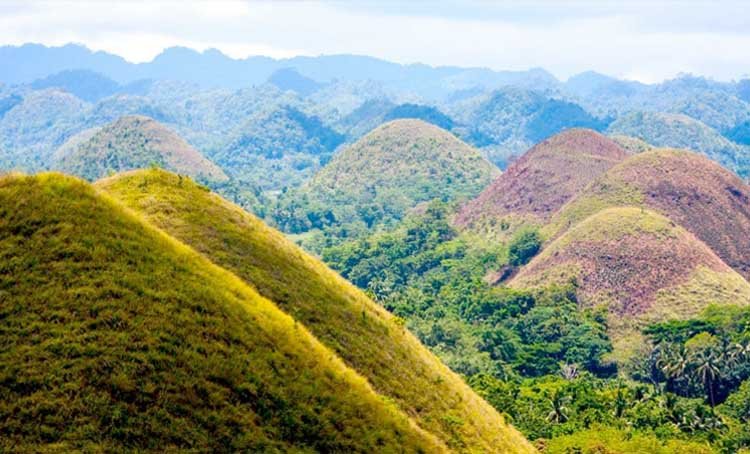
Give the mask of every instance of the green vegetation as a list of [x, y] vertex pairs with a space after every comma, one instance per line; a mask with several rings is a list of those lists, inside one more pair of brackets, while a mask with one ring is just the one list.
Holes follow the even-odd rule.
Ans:
[[362, 236], [380, 227], [393, 225], [418, 204], [435, 199], [450, 201], [468, 198], [475, 195], [500, 172], [476, 151], [446, 131], [419, 120], [398, 120], [383, 125], [334, 156], [328, 164], [298, 191], [290, 191], [282, 196], [272, 216], [281, 230], [295, 234], [310, 232], [315, 236], [302, 243], [309, 249], [317, 250], [345, 239]]
[[372, 389], [366, 380], [350, 369], [297, 322], [242, 281], [154, 227], [80, 180], [51, 173], [34, 177], [8, 176], [0, 180], [0, 363], [0, 450], [30, 452], [182, 450], [205, 451], [262, 451], [431, 452], [445, 449], [439, 441], [415, 426], [412, 420]]
[[116, 176], [98, 182], [97, 187], [113, 196], [160, 228], [194, 248], [217, 264], [233, 272], [265, 297], [273, 301], [307, 328], [323, 343], [340, 356], [347, 365], [366, 378], [376, 391], [413, 418], [420, 427], [436, 436], [452, 449], [460, 451], [528, 451], [528, 446], [518, 434], [504, 423], [501, 417], [400, 325], [399, 321], [370, 300], [360, 291], [256, 218], [183, 177], [155, 169]]
[[666, 147], [690, 149], [702, 154], [720, 163], [727, 168], [744, 177], [748, 177], [750, 170], [750, 161], [747, 148], [724, 137], [718, 132], [700, 121], [683, 114], [653, 113], [642, 113], [638, 112], [618, 119], [609, 126], [608, 132], [612, 134], [621, 134], [636, 137], [658, 147]]
[[[324, 250], [324, 260], [357, 285], [365, 289], [394, 314], [407, 320], [407, 325], [453, 369], [468, 376], [482, 372], [501, 377], [519, 374], [533, 376], [560, 371], [560, 363], [582, 363], [593, 372], [607, 375], [612, 372], [600, 359], [611, 349], [605, 334], [606, 328], [602, 314], [592, 310], [581, 314], [577, 308], [574, 293], [568, 288], [560, 287], [537, 292], [531, 292], [491, 286], [480, 277], [501, 268], [509, 261], [509, 248], [492, 246], [472, 237], [461, 235], [448, 224], [449, 208], [444, 204], [432, 203], [422, 215], [407, 218], [399, 229]], [[538, 245], [538, 237], [532, 232], [519, 235], [513, 249], [526, 251], [516, 257], [528, 257], [529, 246]]]
[[[588, 302], [579, 284], [541, 282], [536, 290], [504, 287], [502, 283], [518, 271], [509, 261], [523, 262], [540, 244], [536, 230], [522, 230], [506, 243], [488, 243], [480, 238], [456, 231], [449, 222], [453, 207], [434, 201], [418, 214], [407, 217], [397, 229], [325, 249], [323, 259], [377, 299], [386, 308], [405, 321], [406, 325], [452, 368], [468, 377], [470, 385], [501, 412], [544, 452], [715, 452], [733, 452], [750, 446], [750, 436], [743, 425], [748, 406], [747, 393], [748, 359], [738, 359], [748, 343], [748, 309], [726, 304], [745, 301], [731, 287], [733, 280], [702, 268], [692, 277], [701, 283], [690, 291], [669, 291], [668, 311], [664, 312], [660, 301], [652, 307], [659, 315], [625, 327], [621, 321], [630, 315], [609, 316], [606, 307]], [[595, 241], [625, 240], [634, 235], [656, 235], [669, 251], [681, 249], [668, 244], [687, 234], [661, 216], [634, 208], [605, 211], [602, 223], [590, 221], [582, 237]], [[693, 345], [707, 335], [702, 331], [732, 333], [719, 339], [718, 345], [735, 345], [723, 355], [714, 350], [713, 359], [687, 367], [683, 372], [691, 375], [689, 388], [676, 388], [663, 372], [659, 354], [669, 348], [659, 339], [671, 339]], [[615, 346], [610, 334], [624, 328], [640, 354], [620, 356], [612, 363]], [[548, 246], [519, 272], [546, 256], [554, 256], [554, 244]], [[638, 264], [621, 267], [647, 274], [648, 257]], [[682, 317], [682, 321], [651, 324], [657, 317]], [[734, 275], [747, 288], [747, 282], [724, 266], [722, 273]], [[652, 251], [653, 245], [643, 239], [642, 249]], [[670, 265], [690, 263], [681, 259], [672, 259]], [[703, 244], [701, 251], [717, 260]], [[705, 350], [695, 358], [711, 357]], [[625, 295], [641, 294], [626, 288]], [[720, 304], [706, 310], [712, 300]], [[619, 266], [600, 269], [620, 271]], [[691, 319], [706, 309], [700, 319]]]
[[92, 133], [83, 132], [88, 138], [58, 153], [56, 167], [67, 173], [79, 176], [89, 180], [95, 180], [112, 173], [146, 167], [157, 166], [184, 173], [203, 180], [214, 181], [226, 181], [227, 177], [222, 170], [209, 161], [172, 131], [150, 118], [141, 116], [126, 116]]

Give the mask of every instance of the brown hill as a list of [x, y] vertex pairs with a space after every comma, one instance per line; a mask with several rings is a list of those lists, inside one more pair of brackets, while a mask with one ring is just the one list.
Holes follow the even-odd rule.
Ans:
[[613, 141], [593, 130], [581, 129], [571, 129], [554, 136], [536, 145], [515, 162], [476, 198], [463, 207], [459, 212], [455, 221], [460, 228], [476, 231], [496, 237], [504, 237], [524, 224], [543, 224], [556, 211], [594, 179], [627, 157], [627, 153]]
[[576, 286], [579, 302], [585, 307], [606, 306], [610, 315], [609, 327], [618, 353], [627, 351], [636, 327], [646, 322], [676, 318], [681, 319], [695, 315], [708, 304], [750, 304], [750, 284], [721, 260], [711, 249], [689, 232], [664, 216], [644, 208], [632, 207], [619, 207], [602, 210], [580, 222], [550, 244], [512, 279], [510, 285], [516, 287], [534, 287], [573, 281]]
[[110, 173], [149, 167], [156, 165], [172, 171], [207, 180], [227, 180], [225, 173], [169, 128], [148, 117], [135, 115], [122, 117], [116, 121], [98, 130], [81, 132], [81, 136], [70, 139], [54, 156], [58, 159], [55, 169], [91, 180], [96, 180]]
[[713, 161], [696, 153], [685, 151], [660, 149], [633, 156], [611, 169], [588, 187], [577, 197], [560, 210], [544, 230], [546, 237], [554, 238], [573, 225], [605, 207], [618, 206], [643, 206], [662, 214], [684, 227], [705, 243], [725, 262], [745, 277], [750, 277], [750, 187], [734, 174]]

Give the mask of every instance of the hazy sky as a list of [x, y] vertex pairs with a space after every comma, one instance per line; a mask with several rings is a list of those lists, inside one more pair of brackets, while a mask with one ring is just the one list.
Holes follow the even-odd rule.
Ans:
[[686, 71], [727, 81], [750, 73], [750, 1], [609, 1], [439, 2], [434, 1], [366, 2], [131, 1], [127, 2], [85, 1], [0, 1], [0, 44], [35, 42], [54, 46], [76, 41], [96, 50], [107, 50], [135, 62], [148, 61], [168, 46], [182, 45], [200, 50], [213, 47], [231, 56], [266, 55], [275, 57], [347, 53], [370, 55], [404, 63], [422, 62], [434, 65], [482, 66], [497, 69], [546, 68], [562, 79], [588, 69], [652, 83]]

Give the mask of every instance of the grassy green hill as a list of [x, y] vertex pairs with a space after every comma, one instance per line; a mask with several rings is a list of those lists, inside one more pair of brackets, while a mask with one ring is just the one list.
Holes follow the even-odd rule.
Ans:
[[396, 406], [376, 394], [366, 380], [350, 369], [301, 325], [245, 283], [80, 180], [55, 174], [32, 177], [9, 175], [0, 180], [0, 306], [2, 339], [0, 385], [0, 451], [41, 452], [152, 450], [249, 451], [431, 452], [445, 449], [437, 439], [416, 427]]
[[558, 134], [533, 147], [512, 165], [477, 197], [462, 208], [456, 218], [456, 225], [462, 229], [480, 233], [493, 238], [507, 238], [524, 225], [539, 225], [549, 220], [552, 214], [598, 176], [625, 158], [627, 153], [611, 140], [592, 130], [582, 129], [571, 129]]
[[222, 181], [228, 178], [221, 169], [204, 157], [174, 132], [149, 117], [135, 116], [123, 117], [91, 134], [88, 130], [83, 132], [84, 138], [89, 135], [88, 140], [71, 139], [56, 155], [58, 161], [55, 167], [67, 173], [77, 175], [90, 180], [98, 179], [110, 173], [147, 167], [155, 165], [203, 179], [215, 181]]
[[647, 209], [635, 207], [616, 207], [602, 210], [580, 222], [550, 244], [514, 277], [510, 284], [514, 287], [529, 288], [574, 282], [579, 303], [585, 307], [605, 306], [609, 314], [609, 329], [616, 352], [622, 355], [640, 344], [636, 333], [648, 323], [693, 317], [710, 304], [750, 304], [750, 284], [728, 266], [707, 246], [693, 235], [667, 218]]
[[700, 153], [720, 163], [727, 168], [746, 178], [750, 173], [750, 154], [747, 147], [735, 143], [724, 137], [717, 131], [703, 123], [691, 117], [681, 114], [659, 113], [642, 113], [638, 112], [620, 118], [609, 126], [608, 132], [612, 134], [622, 134], [638, 138], [658, 147], [668, 147], [689, 149]]
[[303, 324], [322, 342], [338, 354], [348, 365], [366, 378], [375, 390], [412, 417], [420, 427], [434, 434], [453, 450], [488, 452], [526, 452], [532, 450], [519, 434], [509, 427], [497, 413], [424, 347], [392, 316], [373, 302], [362, 292], [253, 216], [186, 179], [160, 170], [149, 170], [129, 173], [102, 180], [96, 185], [167, 232], [196, 249], [217, 264], [230, 270]]
[[276, 210], [274, 218], [282, 230], [292, 233], [300, 233], [327, 227], [327, 237], [347, 237], [366, 232], [379, 226], [393, 224], [418, 204], [434, 199], [448, 201], [466, 199], [475, 195], [501, 172], [476, 150], [446, 131], [420, 120], [402, 119], [383, 124], [352, 145], [335, 154], [330, 162], [298, 191], [289, 194]]
[[714, 162], [696, 153], [677, 150], [659, 149], [635, 155], [608, 171], [560, 210], [543, 230], [546, 237], [554, 238], [566, 229], [601, 209], [616, 206], [642, 206], [663, 214], [688, 230], [705, 243], [725, 262], [745, 277], [750, 277], [750, 188], [735, 175]]

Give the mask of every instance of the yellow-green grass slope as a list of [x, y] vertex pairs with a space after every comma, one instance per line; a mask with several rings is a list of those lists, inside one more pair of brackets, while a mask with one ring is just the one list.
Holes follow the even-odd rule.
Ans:
[[334, 155], [331, 161], [300, 189], [301, 196], [330, 207], [343, 219], [354, 217], [361, 208], [369, 204], [384, 204], [387, 211], [397, 217], [420, 203], [434, 199], [453, 200], [467, 199], [476, 195], [500, 173], [499, 169], [482, 156], [480, 152], [441, 128], [418, 119], [400, 119], [383, 124], [356, 142]]
[[632, 156], [607, 172], [587, 187], [577, 196], [559, 210], [542, 232], [545, 238], [554, 239], [572, 226], [602, 209], [618, 206], [638, 206], [648, 208], [666, 216], [692, 233], [706, 244], [726, 263], [746, 278], [750, 278], [750, 187], [734, 174], [707, 158], [689, 151], [668, 149], [659, 149]]
[[173, 131], [160, 123], [148, 117], [136, 115], [122, 117], [114, 122], [98, 129], [84, 131], [64, 144], [55, 154], [56, 162], [53, 167], [66, 173], [80, 176], [89, 180], [96, 180], [111, 173], [149, 167], [154, 165], [207, 180], [223, 181], [228, 178], [223, 171]]
[[367, 378], [377, 392], [394, 402], [424, 429], [436, 435], [453, 450], [471, 452], [528, 452], [532, 449], [519, 433], [505, 423], [502, 417], [424, 347], [386, 311], [368, 298], [365, 294], [289, 241], [280, 233], [238, 207], [203, 189], [188, 179], [159, 170], [130, 172], [100, 181], [96, 185], [177, 238], [194, 247], [217, 264], [232, 271], [303, 324], [321, 341], [337, 353], [351, 367]]
[[580, 305], [584, 307], [606, 307], [609, 315], [608, 326], [618, 358], [626, 359], [640, 344], [637, 333], [645, 324], [672, 319], [683, 319], [695, 316], [709, 304], [750, 304], [750, 284], [721, 260], [712, 250], [692, 234], [669, 219], [653, 211], [636, 207], [617, 207], [602, 210], [580, 222], [550, 244], [512, 279], [510, 285], [514, 287], [538, 287], [556, 283], [566, 284], [574, 281]]
[[52, 173], [32, 177], [13, 175], [0, 178], [0, 426], [0, 452], [135, 451], [242, 452], [438, 452], [446, 449], [438, 439], [417, 427], [409, 417], [383, 397], [302, 326], [237, 277], [146, 222], [143, 218], [81, 180]]

